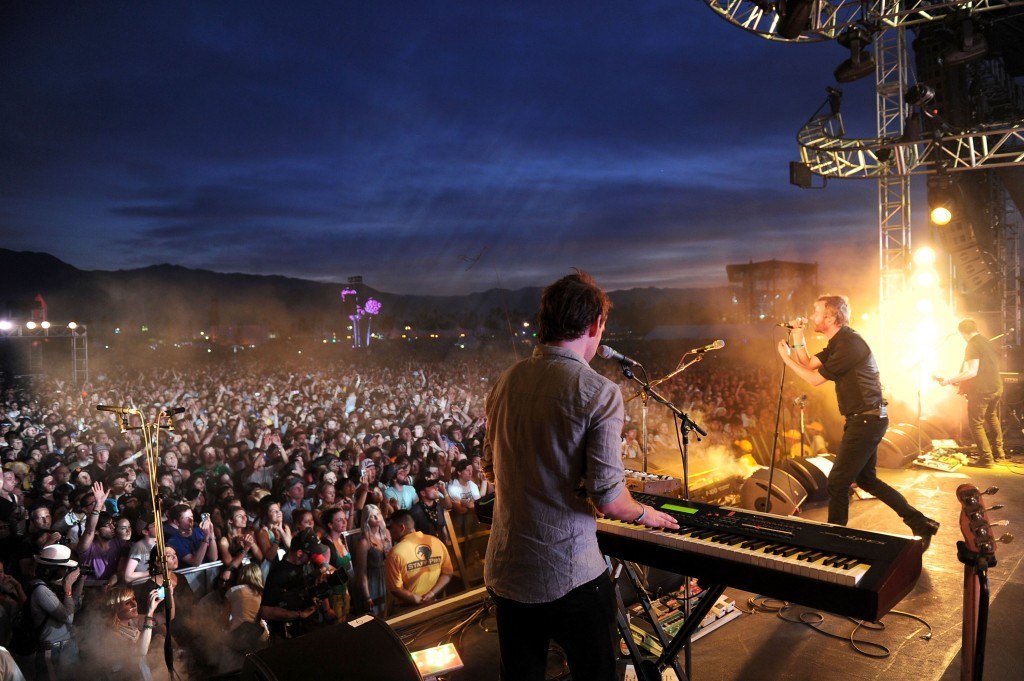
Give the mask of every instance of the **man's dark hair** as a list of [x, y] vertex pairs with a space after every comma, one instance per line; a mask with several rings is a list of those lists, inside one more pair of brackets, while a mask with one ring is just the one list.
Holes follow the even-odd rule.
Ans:
[[415, 528], [415, 523], [412, 514], [407, 510], [400, 510], [392, 514], [390, 521], [392, 526], [399, 525], [409, 528]]
[[171, 508], [168, 514], [169, 518], [175, 522], [180, 522], [181, 518], [185, 512], [192, 511], [192, 508], [186, 504], [177, 504]]
[[958, 324], [958, 332], [965, 334], [971, 334], [978, 333], [978, 327], [976, 321], [967, 317]]
[[575, 272], [560, 279], [546, 288], [543, 293], [537, 319], [540, 342], [545, 343], [575, 340], [583, 335], [591, 324], [602, 314], [606, 319], [612, 305], [610, 298], [596, 283], [592, 277], [583, 270], [575, 269]]

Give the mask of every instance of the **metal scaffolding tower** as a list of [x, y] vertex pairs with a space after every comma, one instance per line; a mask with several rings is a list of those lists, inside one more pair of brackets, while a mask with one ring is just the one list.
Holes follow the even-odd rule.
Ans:
[[[947, 129], [920, 138], [904, 134], [908, 108], [904, 98], [908, 82], [907, 28], [935, 25], [958, 18], [1024, 7], [1024, 0], [816, 0], [809, 4], [794, 1], [784, 4], [760, 0], [704, 0], [715, 13], [732, 24], [765, 39], [784, 42], [806, 42], [835, 40], [851, 29], [874, 31], [876, 75], [877, 138], [846, 139], [838, 106], [821, 108], [798, 132], [801, 160], [811, 172], [826, 178], [875, 178], [878, 182], [880, 305], [893, 298], [906, 284], [911, 247], [910, 175], [1024, 166], [1024, 120], [1013, 120], [1012, 106], [986, 120], [997, 122], [954, 131]], [[1020, 340], [1019, 212], [1004, 192], [996, 209], [1004, 217], [996, 227], [1000, 230], [1001, 302], [1005, 328], [1015, 327], [1017, 344]], [[804, 26], [788, 25], [778, 10], [795, 12], [798, 6], [810, 13]], [[995, 107], [1005, 103], [995, 98], [990, 104]]]
[[75, 387], [80, 387], [88, 383], [89, 379], [88, 350], [88, 338], [87, 331], [83, 326], [71, 331], [72, 356], [73, 374], [73, 383]]
[[[891, 165], [878, 178], [878, 216], [880, 253], [879, 270], [880, 281], [879, 296], [879, 309], [884, 309], [885, 304], [904, 290], [910, 262], [911, 234], [910, 176], [898, 173], [898, 165]], [[907, 82], [908, 60], [905, 28], [901, 26], [892, 30], [880, 32], [875, 38], [877, 135], [880, 139], [901, 138], [904, 128], [904, 94]]]

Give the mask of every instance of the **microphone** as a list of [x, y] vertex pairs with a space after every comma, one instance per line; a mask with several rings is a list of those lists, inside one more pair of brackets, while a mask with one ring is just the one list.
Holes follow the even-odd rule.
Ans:
[[688, 354], [691, 353], [704, 353], [709, 351], [714, 350], [722, 349], [725, 345], [725, 341], [720, 339], [714, 341], [711, 343], [702, 347], [690, 350]]
[[172, 416], [184, 413], [186, 411], [186, 407], [176, 407], [170, 409], [165, 412], [167, 416]]
[[803, 329], [807, 322], [807, 318], [800, 317], [798, 320], [800, 324], [797, 326], [787, 322], [776, 323], [775, 326], [784, 328], [792, 330], [795, 329]]
[[601, 345], [598, 350], [598, 354], [604, 359], [615, 360], [626, 366], [638, 366], [640, 363], [633, 359], [618, 352], [606, 345]]
[[134, 408], [130, 407], [123, 407], [103, 405], [96, 405], [96, 409], [99, 411], [103, 411], [110, 412], [118, 414], [127, 414], [134, 413]]

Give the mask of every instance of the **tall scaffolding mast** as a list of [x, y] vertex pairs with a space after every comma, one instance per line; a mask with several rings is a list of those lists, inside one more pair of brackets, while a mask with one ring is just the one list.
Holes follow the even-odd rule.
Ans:
[[[1010, 121], [936, 135], [924, 141], [903, 136], [908, 111], [904, 97], [908, 83], [907, 28], [940, 23], [967, 12], [972, 16], [1024, 7], [1024, 0], [813, 0], [806, 24], [784, 37], [780, 33], [784, 18], [778, 13], [779, 3], [760, 0], [703, 0], [715, 13], [735, 26], [767, 40], [786, 42], [809, 42], [835, 40], [847, 30], [862, 27], [874, 31], [876, 75], [877, 137], [872, 139], [845, 139], [839, 108], [815, 115], [798, 133], [801, 159], [810, 171], [827, 178], [875, 178], [878, 182], [879, 266], [879, 301], [882, 306], [906, 287], [911, 248], [910, 175], [1024, 166], [1024, 120]], [[1020, 215], [1004, 192], [995, 208], [1003, 217], [999, 224], [1000, 304], [1005, 329], [1014, 328], [1016, 345], [1021, 341], [1021, 307], [1019, 249]], [[788, 10], [801, 3], [792, 0], [783, 7]]]
[[[900, 164], [889, 166], [888, 171], [878, 176], [878, 217], [880, 253], [879, 270], [880, 279], [879, 294], [879, 308], [884, 309], [886, 304], [904, 290], [911, 254], [911, 221], [910, 176], [896, 172]], [[875, 39], [877, 131], [878, 139], [896, 139], [903, 135], [905, 117], [904, 94], [908, 80], [908, 57], [905, 28], [900, 26], [892, 30], [879, 32]], [[899, 153], [911, 153], [908, 148]]]

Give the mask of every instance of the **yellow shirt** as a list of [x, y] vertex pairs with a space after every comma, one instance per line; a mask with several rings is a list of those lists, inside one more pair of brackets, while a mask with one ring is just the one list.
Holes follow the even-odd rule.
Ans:
[[433, 588], [442, 574], [453, 575], [453, 568], [449, 554], [444, 544], [437, 538], [415, 530], [404, 537], [398, 544], [393, 547], [386, 560], [386, 581], [388, 590], [405, 589], [417, 595], [424, 595]]

